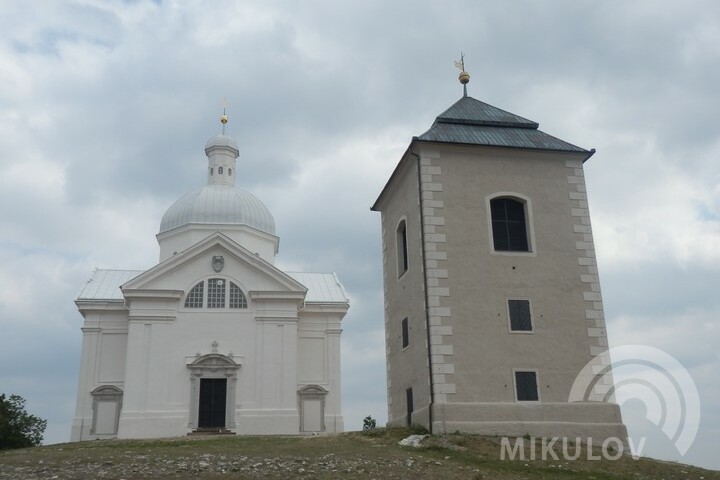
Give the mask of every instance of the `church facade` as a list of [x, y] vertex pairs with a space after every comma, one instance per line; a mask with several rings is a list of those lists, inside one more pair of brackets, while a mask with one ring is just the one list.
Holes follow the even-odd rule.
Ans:
[[350, 304], [335, 273], [284, 272], [274, 265], [279, 243], [273, 217], [263, 203], [251, 193], [235, 186], [237, 142], [224, 134], [211, 138], [204, 149], [208, 157], [207, 184], [182, 196], [163, 216], [157, 238], [160, 248], [159, 263], [147, 270], [96, 270], [74, 301], [83, 317], [83, 340], [76, 409], [70, 440], [75, 441], [102, 438], [145, 438], [179, 436], [195, 432], [251, 434], [305, 434], [342, 431], [340, 360], [341, 322]]
[[[612, 437], [627, 439], [618, 405], [608, 402], [569, 402], [572, 385], [584, 366], [607, 349], [608, 344], [582, 165], [595, 153], [541, 132], [536, 123], [465, 95], [438, 117], [428, 131], [414, 138], [371, 209], [381, 212], [384, 281], [389, 425], [422, 425], [434, 433], [464, 432], [495, 435], [565, 436], [601, 439]], [[467, 83], [469, 76], [463, 71], [460, 82]], [[598, 386], [608, 392], [613, 385]]]

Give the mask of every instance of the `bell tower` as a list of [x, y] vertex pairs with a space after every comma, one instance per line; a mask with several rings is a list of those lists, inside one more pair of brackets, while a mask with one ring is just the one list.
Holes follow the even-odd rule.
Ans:
[[569, 402], [572, 383], [585, 365], [608, 348], [583, 165], [595, 153], [539, 131], [539, 123], [500, 109], [467, 95], [468, 75], [463, 61], [457, 63], [464, 96], [437, 117], [430, 129], [413, 139], [371, 209], [381, 212], [389, 416], [389, 425], [421, 424], [434, 433], [461, 432], [497, 435], [567, 436], [588, 438], [627, 437], [617, 404], [606, 402]]

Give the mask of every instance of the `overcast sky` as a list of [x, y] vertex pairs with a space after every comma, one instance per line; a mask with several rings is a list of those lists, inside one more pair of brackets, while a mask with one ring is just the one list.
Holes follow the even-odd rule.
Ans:
[[[227, 97], [230, 133], [239, 140], [238, 184], [259, 196], [274, 214], [281, 242], [278, 265], [287, 270], [336, 271], [351, 297], [351, 309], [344, 322], [343, 351], [344, 412], [347, 428], [358, 429], [367, 413], [386, 421], [383, 310], [379, 214], [368, 211], [412, 137], [420, 134], [462, 94], [452, 62], [465, 52], [470, 96], [536, 121], [544, 132], [598, 152], [586, 165], [590, 205], [611, 345], [640, 344], [656, 347], [676, 357], [693, 376], [702, 399], [701, 424], [696, 442], [681, 461], [720, 469], [720, 325], [720, 122], [720, 3], [713, 1], [354, 1], [257, 2], [191, 1], [0, 1], [0, 392], [24, 395], [30, 411], [48, 419], [46, 443], [68, 441], [75, 401], [83, 322], [72, 301], [94, 268], [147, 269], [157, 262], [156, 232], [163, 212], [186, 191], [205, 183], [204, 142], [219, 131], [218, 116]], [[645, 453], [655, 457], [680, 459], [669, 440], [645, 419], [642, 403], [630, 401], [622, 408], [632, 436], [649, 435]]]

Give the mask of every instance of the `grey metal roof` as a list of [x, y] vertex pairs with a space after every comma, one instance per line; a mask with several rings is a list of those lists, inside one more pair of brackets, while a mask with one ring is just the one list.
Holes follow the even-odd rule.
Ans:
[[315, 302], [320, 303], [346, 303], [349, 301], [342, 285], [339, 281], [335, 273], [319, 273], [297, 272], [285, 272], [290, 276], [305, 286], [308, 290], [305, 301], [311, 303]]
[[96, 269], [92, 276], [82, 288], [76, 300], [123, 300], [124, 298], [120, 289], [120, 286], [135, 277], [144, 272], [140, 270], [118, 270]]
[[[89, 300], [120, 301], [124, 299], [120, 286], [144, 272], [140, 270], [119, 270], [97, 269], [82, 288], [77, 298], [78, 301]], [[305, 286], [308, 290], [305, 301], [312, 303], [348, 303], [347, 294], [334, 273], [287, 272], [287, 274]]]
[[272, 215], [265, 205], [253, 194], [241, 188], [230, 185], [210, 184], [186, 193], [169, 208], [162, 217], [159, 234], [187, 224], [226, 224], [247, 225], [270, 234], [275, 235], [275, 224]]
[[576, 152], [590, 152], [538, 130], [539, 124], [470, 97], [463, 97], [437, 117], [431, 128], [416, 139], [423, 141], [480, 145], [503, 147]]

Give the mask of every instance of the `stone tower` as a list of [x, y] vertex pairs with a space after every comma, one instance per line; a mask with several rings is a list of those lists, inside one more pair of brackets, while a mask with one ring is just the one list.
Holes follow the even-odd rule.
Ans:
[[459, 431], [495, 435], [574, 436], [599, 438], [627, 438], [617, 404], [606, 402], [568, 402], [571, 386], [583, 367], [608, 348], [582, 164], [595, 153], [538, 131], [539, 124], [465, 95], [437, 118], [429, 130], [413, 139], [371, 209], [381, 212], [384, 279], [389, 425], [419, 424], [436, 433]]

